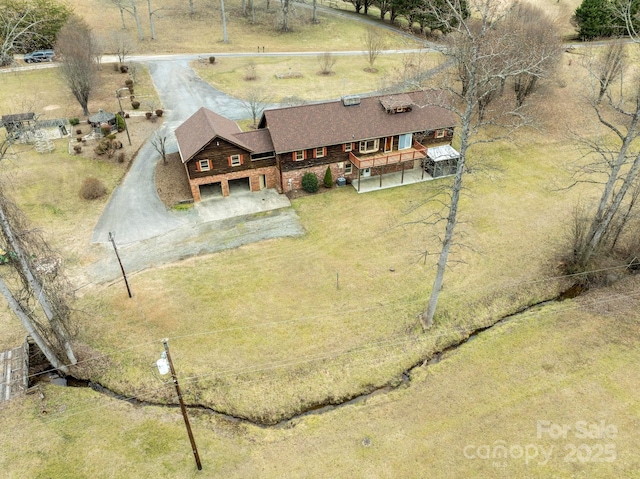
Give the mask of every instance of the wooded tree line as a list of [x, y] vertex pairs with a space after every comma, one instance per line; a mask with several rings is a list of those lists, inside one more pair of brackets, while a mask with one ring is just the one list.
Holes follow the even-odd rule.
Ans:
[[640, 18], [639, 14], [640, 4], [640, 0], [583, 0], [581, 4], [575, 11], [574, 21], [578, 29], [578, 35], [583, 40], [589, 40], [597, 38], [625, 36], [629, 35], [630, 29], [632, 35], [637, 32], [640, 25]]
[[[369, 8], [373, 6], [379, 8], [379, 14], [381, 19], [385, 19], [386, 15], [389, 14], [390, 22], [394, 24], [399, 17], [404, 17], [410, 25], [418, 24], [421, 33], [425, 33], [426, 29], [433, 30], [437, 30], [446, 33], [450, 32], [456, 25], [456, 16], [451, 14], [450, 7], [445, 0], [342, 0], [353, 5], [357, 13], [361, 13], [368, 14]], [[456, 3], [460, 10], [462, 18], [467, 18], [469, 14], [468, 2], [464, 0]]]

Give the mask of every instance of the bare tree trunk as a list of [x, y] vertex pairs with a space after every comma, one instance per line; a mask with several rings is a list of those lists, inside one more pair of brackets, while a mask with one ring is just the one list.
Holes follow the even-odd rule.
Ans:
[[476, 62], [470, 62], [468, 93], [464, 112], [461, 118], [461, 136], [460, 155], [452, 188], [449, 210], [442, 247], [438, 261], [436, 275], [427, 307], [420, 318], [423, 329], [429, 329], [432, 325], [442, 287], [457, 220], [458, 205], [460, 197], [465, 166], [466, 156], [471, 127], [471, 118], [473, 114], [476, 85]]
[[226, 21], [226, 17], [224, 0], [220, 0], [221, 10], [222, 27], [223, 33], [223, 41], [224, 43], [228, 43], [227, 29]]
[[138, 37], [140, 41], [144, 40], [144, 36], [139, 16], [137, 11], [137, 7], [135, 1], [137, 0], [130, 0], [131, 10], [133, 16], [135, 20], [138, 34]]
[[121, 7], [119, 7], [120, 15], [121, 16], [122, 28], [124, 30], [126, 30], [126, 27], [124, 13], [124, 9]]
[[313, 6], [312, 23], [316, 24], [319, 23], [317, 17], [317, 0], [313, 0]]
[[20, 320], [28, 334], [31, 336], [52, 366], [65, 374], [69, 373], [67, 366], [63, 364], [51, 349], [46, 341], [42, 337], [23, 308], [7, 287], [1, 277], [0, 280], [0, 292], [6, 299], [9, 306], [14, 313]]
[[[582, 268], [586, 267], [593, 254], [597, 251], [601, 244], [601, 240], [607, 231], [626, 193], [633, 182], [640, 168], [640, 155], [636, 156], [630, 169], [626, 174], [623, 181], [618, 190], [614, 195], [616, 185], [620, 180], [619, 174], [623, 166], [627, 164], [627, 153], [633, 141], [636, 137], [636, 131], [640, 117], [640, 94], [636, 99], [636, 108], [630, 122], [620, 150], [612, 167], [596, 211], [587, 235], [587, 240], [578, 255], [578, 263]], [[601, 123], [608, 125], [606, 121], [599, 115]]]
[[290, 0], [281, 0], [282, 8], [282, 23], [281, 30], [285, 32], [289, 32], [288, 21], [288, 17], [290, 4]]
[[71, 364], [76, 364], [77, 361], [71, 347], [68, 336], [62, 325], [60, 324], [59, 319], [54, 313], [48, 297], [39, 281], [34, 276], [22, 250], [15, 238], [1, 205], [0, 206], [0, 225], [5, 238], [12, 251], [14, 252], [19, 262], [21, 271], [50, 324], [63, 345], [68, 358]]
[[150, 26], [150, 32], [152, 41], [153, 40], [155, 40], [155, 29], [153, 17], [154, 12], [153, 12], [151, 4], [151, 0], [147, 0], [148, 6], [148, 14]]
[[194, 8], [194, 4], [193, 0], [189, 0], [189, 10], [190, 16], [193, 16], [195, 12]]

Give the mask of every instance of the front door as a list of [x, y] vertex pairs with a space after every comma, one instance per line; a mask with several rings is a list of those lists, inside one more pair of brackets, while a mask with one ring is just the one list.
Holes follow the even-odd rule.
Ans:
[[259, 175], [259, 186], [260, 190], [265, 189], [266, 187], [266, 175]]
[[371, 176], [371, 172], [370, 168], [366, 168], [362, 170], [362, 177], [369, 177]]
[[384, 140], [384, 152], [389, 152], [392, 150], [393, 144], [393, 137], [386, 137]]

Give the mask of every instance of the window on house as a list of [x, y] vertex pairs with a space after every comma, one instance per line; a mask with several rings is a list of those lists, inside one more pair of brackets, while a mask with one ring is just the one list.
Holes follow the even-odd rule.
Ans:
[[317, 158], [321, 158], [325, 156], [326, 155], [326, 151], [325, 147], [320, 147], [315, 149], [315, 157]]
[[345, 152], [349, 152], [352, 151], [352, 143], [346, 143], [342, 146], [344, 146], [344, 150]]
[[408, 134], [404, 134], [399, 136], [399, 145], [398, 150], [406, 149], [410, 148], [412, 143], [412, 134], [410, 133]]
[[239, 155], [231, 155], [230, 158], [230, 166], [240, 166], [242, 163], [242, 156], [238, 154]]
[[373, 139], [375, 140], [370, 140], [360, 141], [359, 148], [359, 152], [362, 153], [368, 153], [377, 151], [379, 148], [379, 139]]
[[295, 161], [300, 161], [305, 159], [305, 154], [304, 150], [302, 150], [294, 152], [294, 157]]
[[447, 130], [442, 129], [440, 130], [436, 130], [435, 137], [436, 138], [441, 138], [445, 137], [446, 131]]
[[210, 169], [210, 165], [209, 160], [199, 160], [199, 170], [202, 171], [209, 171]]
[[344, 174], [351, 174], [352, 172], [352, 163], [350, 162], [346, 162], [344, 170]]

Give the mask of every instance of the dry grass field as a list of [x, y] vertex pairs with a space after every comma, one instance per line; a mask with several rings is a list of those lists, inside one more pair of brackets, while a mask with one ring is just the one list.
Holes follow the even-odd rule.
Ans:
[[[380, 90], [392, 85], [413, 69], [428, 70], [437, 66], [441, 60], [441, 55], [426, 52], [403, 55], [380, 55], [374, 64], [375, 74], [364, 70], [370, 65], [364, 55], [334, 55], [336, 62], [330, 75], [322, 75], [317, 56], [303, 57], [273, 57], [223, 58], [212, 64], [193, 62], [192, 66], [199, 75], [213, 86], [238, 98], [246, 98], [248, 92], [252, 90], [262, 91], [272, 102], [278, 102], [287, 97], [295, 97], [310, 101], [337, 98], [343, 95], [369, 92], [373, 89]], [[253, 80], [245, 80], [247, 69], [250, 64], [254, 64], [257, 77]], [[302, 77], [277, 79], [276, 75], [288, 74], [291, 72], [299, 73]]]
[[[279, 428], [260, 428], [191, 409], [190, 419], [204, 469], [197, 473], [187, 437], [178, 409], [132, 405], [86, 389], [42, 387], [43, 399], [37, 393], [0, 409], [4, 433], [0, 437], [0, 465], [6, 478], [160, 477], [165, 478], [274, 478], [334, 477], [403, 478], [418, 477], [445, 478], [635, 478], [640, 467], [638, 413], [640, 384], [635, 373], [640, 356], [638, 350], [638, 281], [636, 277], [604, 292], [592, 292], [581, 298], [533, 311], [485, 333], [447, 356], [438, 364], [414, 371], [409, 386], [325, 413], [299, 418]], [[586, 439], [575, 426], [582, 421], [593, 428], [604, 423], [612, 434]], [[538, 436], [538, 421], [571, 428], [565, 437], [551, 437], [543, 428]], [[492, 457], [501, 445], [507, 448], [507, 458]], [[156, 380], [156, 387], [168, 390], [171, 386]]]
[[[83, 373], [119, 393], [157, 402], [174, 402], [174, 391], [153, 372], [163, 337], [169, 337], [186, 402], [271, 424], [316, 404], [342, 400], [384, 385], [401, 386], [336, 410], [296, 418], [277, 427], [259, 427], [195, 409], [190, 412], [205, 470], [197, 474], [177, 408], [135, 406], [89, 390], [42, 386], [43, 398], [37, 393], [0, 409], [5, 434], [0, 435], [0, 468], [7, 477], [389, 477], [635, 477], [639, 462], [637, 359], [638, 313], [636, 276], [578, 299], [525, 313], [478, 336], [433, 366], [414, 368], [409, 384], [401, 383], [402, 372], [471, 332], [527, 305], [556, 296], [571, 280], [558, 277], [556, 260], [575, 204], [598, 195], [591, 185], [564, 191], [572, 176], [568, 166], [580, 156], [566, 133], [593, 122], [579, 102], [582, 72], [577, 54], [564, 54], [557, 78], [541, 87], [533, 101], [539, 120], [537, 129], [523, 130], [509, 142], [488, 144], [472, 151], [459, 235], [465, 247], [455, 252], [433, 331], [422, 335], [416, 317], [427, 298], [434, 269], [432, 255], [424, 263], [421, 252], [437, 252], [436, 228], [410, 224], [434, 210], [433, 203], [414, 210], [439, 184], [446, 186], [450, 179], [359, 195], [348, 187], [292, 201], [306, 232], [303, 237], [272, 240], [141, 272], [130, 278], [135, 299], [128, 300], [121, 284], [85, 286], [77, 304]], [[75, 185], [88, 173], [103, 178], [112, 190], [123, 172], [116, 166], [65, 155], [60, 145], [47, 168], [41, 157], [27, 153], [11, 166], [17, 199], [37, 225], [50, 232], [74, 271], [79, 271], [94, 254], [85, 242], [104, 202], [79, 207]], [[478, 447], [497, 445], [554, 448], [549, 461], [515, 455], [501, 461], [479, 458]], [[614, 438], [578, 438], [576, 421], [611, 424], [618, 430]], [[560, 440], [537, 434], [537, 420], [573, 427], [567, 437]], [[2, 344], [21, 339], [11, 315], [1, 311]], [[52, 174], [55, 187], [28, 187], [35, 177]], [[219, 66], [237, 74], [242, 64], [225, 60]], [[55, 82], [34, 76], [44, 89]], [[194, 51], [206, 45], [194, 35]], [[156, 43], [145, 42], [141, 47], [155, 52]], [[609, 461], [596, 453], [607, 446]], [[51, 93], [59, 105], [73, 104]], [[17, 93], [25, 82], [17, 81], [12, 88]], [[571, 457], [571, 446], [583, 448]]]

